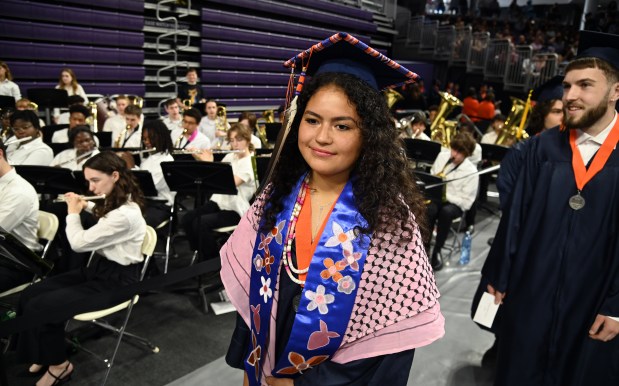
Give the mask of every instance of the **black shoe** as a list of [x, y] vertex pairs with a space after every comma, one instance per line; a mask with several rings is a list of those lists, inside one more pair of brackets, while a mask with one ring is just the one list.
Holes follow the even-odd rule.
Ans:
[[436, 253], [432, 255], [431, 263], [432, 267], [435, 272], [440, 271], [443, 267], [443, 262], [442, 258], [439, 253]]
[[482, 367], [493, 367], [496, 365], [498, 354], [498, 345], [496, 339], [492, 347], [487, 350], [482, 357], [481, 363]]

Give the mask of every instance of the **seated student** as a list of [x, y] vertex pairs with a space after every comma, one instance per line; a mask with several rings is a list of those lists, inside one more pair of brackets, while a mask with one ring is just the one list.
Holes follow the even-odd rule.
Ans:
[[121, 128], [115, 127], [112, 135], [113, 147], [118, 148], [139, 148], [141, 145], [141, 135], [140, 121], [142, 113], [142, 109], [134, 104], [126, 107], [124, 112], [125, 126]]
[[[8, 163], [6, 156], [6, 149], [2, 140], [0, 140], [0, 227], [12, 234], [27, 247], [34, 251], [41, 251], [41, 246], [38, 242], [37, 234], [38, 228], [38, 215], [39, 203], [36, 191], [29, 183], [16, 173], [15, 169]], [[31, 273], [16, 270], [0, 265], [0, 293], [29, 281], [34, 277]]]
[[[45, 311], [65, 306], [73, 302], [91, 298], [96, 294], [134, 283], [138, 281], [143, 257], [141, 249], [147, 227], [142, 214], [143, 196], [135, 179], [122, 159], [112, 152], [102, 152], [85, 162], [83, 170], [91, 192], [96, 195], [106, 194], [106, 199], [88, 202], [75, 193], [67, 193], [65, 197], [69, 214], [66, 219], [66, 235], [73, 249], [78, 252], [95, 251], [95, 255], [89, 267], [72, 271], [52, 277], [28, 287], [21, 295], [18, 307], [18, 315], [35, 315]], [[66, 383], [75, 369], [68, 360], [64, 340], [64, 321], [45, 324], [19, 334], [17, 338], [17, 348], [19, 359], [32, 364], [28, 371], [34, 373], [48, 369], [36, 385], [48, 385]], [[82, 227], [79, 214], [85, 209], [92, 211], [99, 222], [86, 230]], [[110, 301], [91, 302], [89, 310], [93, 310], [111, 306]], [[81, 308], [75, 313], [89, 311]]]
[[[215, 239], [211, 233], [211, 229], [228, 226], [236, 225], [249, 207], [249, 201], [256, 190], [256, 185], [251, 158], [253, 147], [251, 143], [251, 132], [247, 126], [235, 122], [227, 132], [227, 138], [232, 150], [241, 151], [227, 154], [221, 161], [231, 163], [235, 183], [238, 191], [238, 195], [230, 195], [214, 194], [208, 202], [198, 209], [187, 212], [181, 220], [182, 225], [186, 232], [191, 248], [195, 250], [200, 250], [203, 259], [216, 257], [218, 249]], [[195, 154], [195, 158], [204, 161], [213, 162], [213, 153], [207, 150], [199, 154]]]
[[[170, 208], [174, 203], [174, 199], [175, 193], [171, 192], [164, 177], [161, 165], [162, 162], [170, 162], [175, 160], [171, 154], [173, 148], [169, 131], [165, 124], [160, 120], [146, 120], [142, 132], [143, 147], [146, 149], [156, 149], [156, 152], [149, 153], [145, 153], [142, 158], [139, 169], [148, 171], [151, 175], [158, 194], [154, 199], [147, 199], [145, 213], [146, 223], [156, 229], [161, 223], [169, 217]], [[134, 168], [135, 164], [133, 156], [127, 153], [122, 153], [122, 157], [127, 163], [129, 168]]]
[[7, 63], [0, 61], [0, 95], [7, 96], [11, 96], [15, 98], [15, 101], [21, 99], [21, 93], [18, 85], [13, 82], [13, 77], [9, 67]]
[[69, 110], [69, 124], [68, 128], [61, 129], [54, 132], [51, 141], [53, 143], [69, 143], [69, 131], [78, 126], [86, 125], [86, 119], [91, 115], [89, 109], [85, 106], [77, 104], [71, 106]]
[[69, 133], [69, 141], [72, 145], [72, 148], [63, 151], [56, 155], [50, 165], [54, 167], [60, 167], [75, 170], [81, 170], [84, 163], [91, 157], [99, 153], [99, 151], [96, 146], [96, 138], [88, 126], [84, 125], [73, 127]]
[[[477, 172], [477, 168], [467, 159], [475, 149], [475, 141], [469, 133], [457, 133], [451, 142], [451, 149], [447, 151], [442, 151], [437, 157], [431, 169], [431, 173], [447, 180], [459, 179], [445, 184], [442, 202], [431, 202], [428, 206], [428, 222], [432, 228], [436, 222], [437, 234], [431, 260], [431, 264], [435, 271], [442, 269], [443, 264], [440, 252], [446, 240], [453, 220], [462, 215], [463, 211], [469, 210], [475, 200], [478, 186], [478, 176], [472, 176], [467, 178], [457, 179]], [[432, 235], [431, 233], [425, 243], [428, 251]]]
[[255, 135], [257, 132], [257, 118], [255, 114], [251, 112], [242, 112], [238, 118], [238, 122], [244, 124], [249, 127], [252, 134], [251, 138], [251, 142], [255, 149], [262, 149], [262, 143], [260, 138]]
[[208, 137], [199, 131], [198, 127], [201, 116], [200, 112], [194, 108], [185, 110], [183, 114], [183, 128], [174, 130], [169, 134], [171, 138], [174, 148], [181, 149], [189, 148], [200, 149], [211, 149], [211, 142]]
[[[74, 105], [84, 105], [85, 101], [84, 98], [79, 95], [72, 95], [67, 98], [69, 108]], [[64, 124], [69, 124], [70, 122], [70, 113], [71, 112], [67, 111], [62, 113], [57, 117], [55, 121], [57, 125]]]
[[168, 116], [162, 117], [163, 122], [167, 127], [170, 132], [171, 131], [182, 127], [182, 116], [180, 112], [180, 107], [178, 103], [177, 99], [173, 98], [167, 100], [164, 105], [165, 110]]
[[[15, 106], [15, 110], [21, 110], [19, 111], [28, 110], [34, 111], [37, 115], [38, 117], [38, 112], [36, 108], [34, 107], [36, 106], [33, 102], [26, 98], [22, 98], [18, 100], [17, 99]], [[41, 119], [39, 119], [39, 123], [40, 127], [44, 127], [45, 126], [45, 122]]]
[[480, 142], [486, 144], [495, 144], [503, 128], [506, 117], [500, 114], [496, 114], [492, 119], [488, 128], [487, 132], [482, 137]]
[[426, 126], [426, 119], [425, 114], [421, 113], [414, 113], [411, 118], [407, 126], [403, 130], [401, 134], [402, 137], [409, 138], [426, 140], [430, 141], [431, 140], [429, 136], [425, 134]]
[[10, 144], [7, 148], [8, 161], [12, 165], [35, 165], [48, 166], [52, 161], [54, 156], [51, 148], [43, 142], [39, 120], [35, 112], [28, 110], [14, 112], [11, 116], [10, 121], [16, 139], [31, 137], [31, 139], [23, 142]]
[[206, 101], [205, 107], [205, 111], [206, 115], [202, 117], [199, 123], [199, 131], [207, 137], [212, 144], [216, 143], [219, 137], [217, 134], [217, 112], [218, 106], [216, 100], [210, 99]]
[[102, 131], [107, 132], [120, 132], [125, 128], [127, 124], [124, 117], [126, 107], [130, 106], [129, 105], [129, 98], [124, 95], [119, 95], [115, 100], [117, 114], [109, 117], [105, 120], [104, 125]]

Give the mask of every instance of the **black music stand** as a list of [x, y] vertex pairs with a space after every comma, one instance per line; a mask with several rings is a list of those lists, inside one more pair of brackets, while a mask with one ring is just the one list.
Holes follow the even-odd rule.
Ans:
[[275, 123], [265, 123], [265, 127], [267, 140], [270, 144], [276, 143], [278, 136], [279, 133], [282, 128], [282, 123], [278, 122], [273, 122]]
[[84, 185], [74, 176], [76, 172], [71, 171], [70, 169], [54, 167], [27, 165], [15, 165], [16, 172], [23, 178], [27, 180], [35, 189], [40, 194], [49, 194], [54, 195], [63, 194], [67, 192], [78, 192], [82, 191]]
[[414, 171], [414, 176], [423, 192], [425, 198], [434, 202], [440, 202], [443, 197], [443, 185], [437, 186], [433, 186], [439, 184], [440, 184], [444, 181], [439, 177], [426, 172], [418, 171]]
[[510, 149], [510, 148], [504, 146], [498, 145], [481, 143], [482, 153], [482, 159], [490, 161], [502, 162], [501, 161]]
[[15, 97], [2, 95], [1, 97], [0, 95], [0, 109], [3, 110], [8, 109], [12, 109], [14, 110], [16, 106], [16, 102]]
[[44, 277], [52, 270], [53, 264], [49, 261], [43, 259], [27, 247], [13, 235], [0, 227], [0, 265], [20, 271], [24, 271], [33, 274], [37, 277]]
[[52, 138], [55, 132], [64, 129], [68, 129], [70, 125], [66, 124], [60, 124], [56, 125], [47, 125], [42, 128], [43, 136], [43, 143], [44, 141], [47, 145], [48, 144], [52, 143]]
[[55, 156], [59, 154], [61, 152], [68, 149], [72, 148], [72, 144], [71, 144], [67, 142], [63, 143], [50, 143], [47, 145], [51, 147]]
[[99, 139], [99, 145], [101, 148], [105, 148], [113, 146], [112, 145], [112, 132], [107, 132], [99, 131], [93, 134]]
[[[194, 161], [182, 161], [162, 162], [161, 165], [164, 177], [171, 191], [190, 193], [195, 193], [196, 197], [195, 210], [200, 209], [202, 195], [206, 193], [211, 194], [219, 194], [236, 195], [237, 191], [231, 165], [227, 163], [209, 162]], [[206, 287], [202, 285], [202, 277], [199, 277], [197, 290], [204, 310], [208, 312], [206, 296]], [[199, 241], [197, 254], [200, 256], [201, 243]], [[198, 221], [199, 227], [202, 221]]]
[[146, 170], [133, 170], [131, 171], [136, 178], [145, 197], [158, 197], [158, 192], [155, 186], [154, 181], [150, 172]]
[[407, 157], [411, 160], [424, 163], [433, 164], [436, 158], [441, 150], [441, 144], [437, 142], [419, 139], [404, 138], [405, 148]]
[[51, 125], [51, 118], [50, 109], [55, 108], [68, 107], [68, 95], [67, 90], [51, 88], [29, 88], [27, 94], [29, 99], [40, 107], [45, 109], [46, 119], [46, 124]]

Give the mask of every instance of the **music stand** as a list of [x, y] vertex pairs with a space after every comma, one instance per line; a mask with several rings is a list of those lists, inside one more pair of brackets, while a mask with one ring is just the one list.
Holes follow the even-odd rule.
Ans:
[[481, 143], [482, 153], [482, 159], [490, 161], [502, 162], [501, 161], [510, 149], [510, 148], [504, 146], [498, 145]]
[[23, 178], [27, 180], [35, 189], [40, 194], [47, 194], [54, 195], [63, 194], [67, 192], [77, 192], [81, 191], [83, 185], [79, 185], [79, 180], [74, 177], [74, 173], [69, 169], [56, 167], [25, 165], [15, 165], [16, 172]]
[[[162, 162], [161, 165], [164, 177], [171, 191], [182, 192], [195, 192], [196, 198], [195, 210], [199, 210], [201, 203], [201, 198], [204, 193], [219, 194], [236, 195], [237, 191], [231, 165], [227, 163], [187, 161], [174, 161], [170, 162]], [[198, 277], [198, 293], [204, 309], [207, 312], [206, 288], [202, 285], [202, 276]], [[198, 245], [198, 256], [200, 256], [201, 250], [201, 243], [199, 240]], [[199, 219], [198, 227], [202, 226]], [[197, 233], [200, 234], [200, 228]]]
[[419, 139], [404, 138], [405, 148], [406, 154], [409, 159], [418, 162], [422, 162], [426, 163], [433, 164], [436, 158], [441, 150], [441, 144], [437, 142]]
[[15, 97], [2, 95], [1, 97], [0, 95], [0, 108], [1, 110], [8, 109], [15, 109], [16, 102]]
[[50, 108], [55, 108], [68, 107], [68, 95], [67, 91], [63, 89], [47, 88], [29, 88], [27, 94], [29, 99], [40, 107], [45, 109], [46, 119], [46, 123], [47, 125], [51, 124]]
[[50, 143], [47, 145], [51, 147], [55, 156], [59, 154], [61, 152], [68, 149], [73, 147], [71, 143], [66, 142], [64, 143]]
[[52, 143], [52, 138], [55, 132], [64, 129], [68, 129], [70, 125], [66, 124], [60, 124], [56, 125], [47, 125], [42, 128], [43, 138], [43, 143], [44, 141], [47, 145], [48, 144]]
[[255, 149], [254, 152], [257, 157], [264, 156], [269, 156], [273, 153], [273, 149], [271, 148], [258, 148], [260, 149]]
[[27, 247], [12, 234], [0, 227], [0, 265], [20, 271], [31, 273], [39, 277], [44, 277], [50, 272], [53, 267], [52, 263], [42, 258]]
[[112, 132], [107, 132], [99, 131], [93, 134], [99, 139], [99, 145], [101, 148], [105, 148], [113, 146], [112, 145]]
[[278, 136], [279, 133], [282, 128], [282, 123], [278, 122], [273, 122], [275, 123], [265, 123], [265, 126], [267, 141], [272, 144], [272, 143], [276, 143]]
[[136, 178], [145, 197], [158, 197], [158, 192], [155, 186], [152, 176], [150, 172], [146, 170], [133, 170], [131, 171]]
[[433, 175], [429, 173], [418, 171], [414, 171], [414, 176], [422, 190], [425, 198], [434, 202], [438, 202], [442, 201], [443, 193], [443, 185], [428, 188], [426, 187], [442, 183], [443, 181], [440, 177]]

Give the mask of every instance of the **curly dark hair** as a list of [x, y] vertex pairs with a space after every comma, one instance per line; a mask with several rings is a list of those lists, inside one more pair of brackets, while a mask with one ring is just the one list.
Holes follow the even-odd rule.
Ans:
[[119, 178], [114, 187], [110, 195], [105, 198], [103, 205], [97, 200], [93, 211], [95, 217], [99, 218], [103, 217], [111, 211], [118, 208], [126, 203], [129, 199], [138, 204], [144, 214], [144, 196], [139, 186], [136, 178], [127, 167], [126, 162], [115, 153], [110, 151], [104, 151], [94, 156], [86, 161], [83, 166], [83, 171], [87, 168], [99, 171], [108, 175], [112, 175], [114, 171], [119, 173]]
[[148, 137], [151, 145], [156, 148], [157, 153], [171, 153], [173, 149], [173, 145], [172, 140], [170, 135], [170, 131], [164, 123], [160, 120], [146, 120], [144, 123], [143, 131], [148, 133]]
[[306, 107], [311, 97], [321, 88], [333, 86], [345, 93], [361, 119], [359, 123], [362, 137], [362, 147], [361, 152], [351, 172], [353, 191], [357, 207], [360, 213], [368, 222], [367, 228], [358, 229], [363, 233], [370, 234], [375, 231], [391, 232], [399, 228], [404, 230], [403, 239], [412, 239], [413, 231], [409, 221], [409, 211], [413, 213], [423, 235], [427, 232], [425, 217], [426, 209], [423, 198], [414, 181], [403, 148], [403, 144], [391, 120], [386, 102], [383, 96], [363, 81], [353, 75], [327, 72], [315, 76], [304, 88], [298, 99], [297, 110], [290, 132], [282, 148], [281, 155], [273, 175], [270, 187], [266, 193], [266, 205], [257, 206], [256, 216], [264, 218], [262, 229], [272, 229], [275, 224], [276, 216], [283, 208], [283, 198], [289, 194], [300, 177], [311, 169], [301, 155], [298, 144], [298, 130]]
[[549, 114], [555, 102], [561, 99], [550, 99], [536, 104], [531, 111], [531, 115], [529, 121], [527, 129], [528, 134], [532, 136], [536, 135], [541, 132], [545, 129], [544, 125], [546, 116]]

